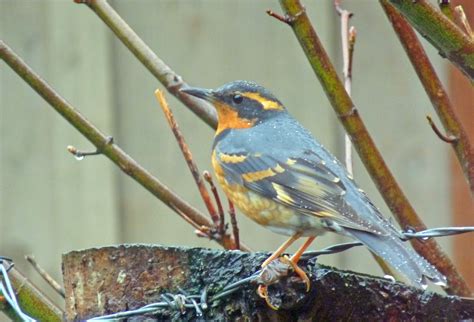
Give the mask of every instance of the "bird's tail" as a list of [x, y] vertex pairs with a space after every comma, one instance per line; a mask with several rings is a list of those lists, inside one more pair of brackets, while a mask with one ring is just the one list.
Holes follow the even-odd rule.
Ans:
[[413, 284], [424, 289], [427, 287], [426, 279], [437, 285], [446, 286], [446, 278], [440, 273], [434, 267], [396, 236], [391, 235], [385, 236], [376, 235], [361, 231], [351, 229], [347, 232], [368, 247], [372, 251], [379, 256], [408, 279]]

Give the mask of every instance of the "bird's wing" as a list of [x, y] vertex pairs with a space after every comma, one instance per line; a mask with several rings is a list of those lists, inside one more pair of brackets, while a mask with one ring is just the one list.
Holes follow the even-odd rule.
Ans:
[[238, 183], [259, 194], [307, 215], [330, 219], [343, 227], [385, 236], [387, 232], [359, 216], [347, 203], [344, 197], [348, 189], [338, 176], [327, 167], [324, 162], [315, 154], [308, 150], [304, 156], [290, 157], [291, 153], [282, 153], [281, 157], [256, 153], [252, 154], [244, 152], [240, 153], [234, 150], [228, 153], [216, 146], [216, 157], [225, 174], [227, 182]]

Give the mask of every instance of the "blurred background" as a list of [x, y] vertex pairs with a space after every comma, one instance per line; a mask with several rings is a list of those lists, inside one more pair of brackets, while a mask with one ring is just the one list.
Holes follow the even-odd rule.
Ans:
[[[48, 289], [24, 259], [24, 255], [32, 254], [57, 280], [61, 280], [61, 254], [73, 250], [123, 243], [145, 243], [218, 248], [216, 243], [196, 236], [192, 227], [102, 156], [89, 157], [79, 162], [66, 151], [67, 144], [82, 150], [93, 150], [93, 146], [63, 119], [4, 64], [0, 64], [0, 255], [12, 257], [16, 265], [43, 289]], [[0, 5], [0, 37], [77, 109], [142, 165], [186, 200], [204, 212], [205, 208], [175, 140], [153, 95], [155, 88], [163, 88], [87, 6], [75, 4], [71, 1], [31, 1], [1, 0]], [[280, 13], [278, 1], [184, 1], [151, 1], [110, 1], [114, 8], [159, 56], [191, 85], [212, 88], [235, 79], [253, 80], [272, 90], [294, 115], [325, 145], [341, 159], [343, 148], [343, 131], [290, 28], [265, 15], [266, 8]], [[392, 28], [377, 2], [366, 1], [344, 1], [344, 6], [355, 14], [350, 23], [357, 29], [353, 74], [353, 98], [372, 136], [405, 193], [428, 227], [455, 225], [474, 225], [474, 204], [450, 147], [435, 135], [425, 120], [428, 113], [441, 126], [429, 101]], [[474, 139], [474, 94], [471, 85], [427, 43], [423, 42], [445, 86], [451, 90], [453, 100]], [[167, 95], [175, 115], [201, 170], [210, 169], [210, 151], [214, 132], [179, 102]], [[342, 69], [339, 21], [330, 0], [322, 1], [304, 1], [315, 28], [338, 69]], [[242, 241], [255, 250], [273, 251], [287, 238], [263, 229], [239, 214], [238, 218]], [[461, 271], [474, 288], [474, 263], [471, 254], [472, 236], [438, 239], [443, 248], [455, 261]], [[321, 262], [341, 268], [381, 275], [381, 271], [364, 248], [321, 258]], [[355, 178], [385, 215], [391, 215], [355, 153]], [[316, 240], [311, 249], [321, 248], [345, 240], [330, 234]], [[464, 5], [472, 24], [473, 2], [465, 0]]]

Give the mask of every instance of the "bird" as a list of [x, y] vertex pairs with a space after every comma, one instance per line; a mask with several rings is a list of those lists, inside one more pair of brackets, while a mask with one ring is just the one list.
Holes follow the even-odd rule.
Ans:
[[[263, 262], [262, 267], [283, 255], [288, 247], [301, 237], [308, 238], [289, 260], [295, 271], [305, 281], [308, 291], [311, 283], [305, 272], [297, 266], [298, 260], [316, 237], [331, 232], [350, 237], [361, 242], [407, 279], [410, 284], [425, 289], [429, 280], [438, 285], [446, 285], [446, 278], [433, 266], [404, 242], [404, 236], [380, 211], [371, 201], [365, 192], [359, 187], [343, 165], [305, 128], [290, 114], [285, 106], [267, 89], [251, 81], [232, 81], [216, 89], [208, 89], [187, 86], [181, 89], [182, 92], [205, 101], [214, 106], [217, 112], [218, 123], [212, 148], [211, 162], [218, 182], [227, 196], [242, 213], [261, 225], [276, 233], [289, 236], [288, 240]], [[267, 294], [265, 286], [259, 285], [259, 294], [266, 299]]]

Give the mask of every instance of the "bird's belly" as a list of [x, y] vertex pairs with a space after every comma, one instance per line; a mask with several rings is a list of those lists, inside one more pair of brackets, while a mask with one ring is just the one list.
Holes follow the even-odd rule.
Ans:
[[291, 236], [298, 232], [305, 236], [313, 236], [323, 234], [326, 230], [318, 217], [303, 214], [267, 198], [265, 198], [254, 192], [240, 185], [230, 185], [225, 182], [220, 182], [223, 189], [228, 197], [241, 212], [259, 224], [271, 230], [276, 233]]

